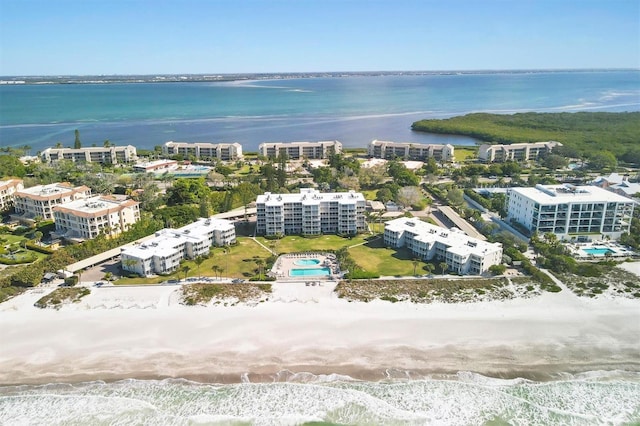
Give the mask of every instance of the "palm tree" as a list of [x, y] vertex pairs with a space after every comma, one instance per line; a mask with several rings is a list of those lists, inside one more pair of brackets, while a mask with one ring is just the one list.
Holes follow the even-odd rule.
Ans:
[[221, 267], [217, 265], [213, 265], [212, 268], [212, 269], [214, 272], [216, 279], [218, 279], [218, 273], [221, 272]]
[[194, 262], [197, 266], [198, 273], [198, 277], [200, 277], [200, 265], [204, 262], [205, 258], [202, 256], [197, 256], [194, 260]]
[[445, 262], [441, 262], [440, 261], [439, 266], [442, 272], [442, 274], [443, 276], [448, 269], [448, 264]]
[[413, 268], [413, 274], [415, 277], [416, 273], [416, 269], [419, 264], [419, 259], [415, 258], [412, 260]]
[[188, 274], [191, 269], [191, 267], [190, 266], [185, 264], [180, 269], [185, 275], [185, 281], [187, 280]]
[[264, 259], [260, 258], [256, 258], [255, 261], [258, 267], [259, 275], [259, 280], [262, 280], [263, 269], [264, 265]]
[[431, 263], [426, 263], [423, 267], [423, 268], [427, 273], [427, 275], [431, 275], [433, 272], [435, 268], [435, 265]]

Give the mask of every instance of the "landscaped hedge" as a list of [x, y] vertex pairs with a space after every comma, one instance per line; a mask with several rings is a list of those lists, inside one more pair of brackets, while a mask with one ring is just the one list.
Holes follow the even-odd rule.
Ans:
[[26, 248], [35, 251], [45, 254], [52, 254], [56, 251], [46, 247], [45, 247], [35, 244], [31, 242], [27, 242], [26, 244]]

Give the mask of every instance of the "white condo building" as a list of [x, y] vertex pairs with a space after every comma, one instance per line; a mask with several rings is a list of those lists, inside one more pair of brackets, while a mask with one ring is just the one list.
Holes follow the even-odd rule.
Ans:
[[629, 232], [634, 206], [634, 201], [615, 193], [593, 186], [553, 185], [538, 185], [534, 187], [524, 188], [510, 188], [507, 192], [507, 218], [520, 224], [532, 233], [537, 232], [541, 234], [552, 233], [563, 239], [582, 241], [606, 237], [617, 240], [624, 232]]
[[140, 219], [139, 203], [130, 199], [118, 200], [113, 196], [96, 196], [77, 200], [53, 207], [53, 212], [56, 228], [56, 233], [59, 237], [71, 240], [78, 241], [94, 238], [101, 234], [115, 236], [126, 230]]
[[10, 179], [8, 180], [0, 181], [0, 211], [4, 211], [13, 205], [14, 200], [16, 192], [24, 189], [24, 184], [23, 180], [19, 179]]
[[322, 193], [314, 189], [302, 188], [298, 194], [273, 194], [268, 192], [257, 197], [256, 205], [257, 211], [257, 220], [256, 233], [266, 235], [288, 235], [292, 234], [313, 235], [331, 233], [352, 235], [367, 230], [364, 214], [366, 206], [366, 201], [363, 194], [352, 191], [339, 193]]
[[198, 142], [191, 143], [185, 142], [179, 142], [169, 141], [163, 145], [162, 150], [164, 155], [176, 155], [180, 154], [186, 156], [193, 156], [199, 159], [207, 158], [208, 159], [216, 159], [224, 161], [231, 161], [243, 158], [242, 147], [240, 143], [220, 143]]
[[479, 275], [487, 271], [493, 265], [499, 265], [502, 261], [502, 245], [498, 243], [492, 243], [467, 236], [462, 231], [455, 228], [447, 229], [424, 222], [417, 218], [407, 218], [403, 217], [386, 222], [384, 234], [385, 245], [396, 248], [406, 247], [416, 256], [424, 260], [438, 259], [447, 263], [449, 270], [459, 274], [468, 274]]
[[236, 237], [234, 224], [228, 220], [211, 218], [202, 218], [197, 221], [178, 229], [164, 229], [156, 233], [154, 238], [138, 245], [128, 247], [121, 249], [121, 264], [123, 270], [136, 273], [142, 276], [167, 273], [177, 270], [182, 260], [187, 258], [192, 259], [207, 254], [211, 246], [226, 246], [232, 244], [236, 241]]
[[304, 158], [309, 159], [326, 159], [330, 154], [342, 153], [342, 144], [338, 141], [321, 141], [317, 142], [291, 142], [287, 143], [279, 142], [267, 142], [259, 145], [258, 153], [263, 156], [270, 158], [276, 158], [284, 154], [291, 160], [296, 160]]
[[368, 153], [369, 157], [377, 158], [390, 159], [398, 158], [406, 160], [414, 160], [421, 161], [432, 158], [439, 161], [451, 162], [455, 160], [454, 151], [454, 146], [449, 144], [424, 144], [404, 142], [396, 142], [373, 140], [368, 147]]
[[19, 215], [18, 219], [32, 219], [39, 217], [45, 220], [54, 220], [53, 208], [58, 205], [81, 199], [88, 198], [91, 194], [91, 189], [86, 186], [73, 187], [70, 183], [54, 183], [46, 185], [40, 185], [20, 190], [15, 193], [14, 206], [16, 214]]
[[129, 163], [137, 161], [137, 151], [135, 147], [131, 145], [125, 146], [95, 147], [80, 148], [78, 149], [70, 148], [47, 148], [41, 154], [42, 162], [49, 163], [61, 160], [69, 160], [75, 162], [94, 162], [106, 164], [112, 164]]
[[479, 147], [478, 155], [480, 160], [487, 162], [521, 161], [525, 161], [538, 159], [542, 155], [551, 152], [555, 147], [562, 146], [561, 142], [551, 141], [546, 142], [524, 143], [518, 143], [506, 145], [499, 144], [493, 145], [484, 144]]

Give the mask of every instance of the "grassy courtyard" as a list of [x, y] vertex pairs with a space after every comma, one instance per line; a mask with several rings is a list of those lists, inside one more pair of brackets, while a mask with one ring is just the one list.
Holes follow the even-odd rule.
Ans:
[[[384, 246], [382, 237], [373, 240], [363, 245], [350, 248], [349, 253], [359, 266], [369, 272], [374, 272], [382, 276], [410, 276], [414, 275], [414, 257], [408, 249], [393, 249]], [[422, 261], [418, 261], [415, 267], [415, 275], [422, 275], [428, 273], [424, 268], [426, 262]], [[440, 272], [438, 268], [435, 272]]]
[[333, 250], [337, 250], [343, 247], [347, 247], [358, 244], [364, 243], [369, 236], [367, 235], [358, 235], [351, 238], [346, 238], [335, 235], [321, 235], [308, 237], [298, 236], [289, 236], [276, 240], [272, 240], [257, 236], [257, 240], [266, 246], [273, 249], [279, 254], [310, 251]]
[[[217, 247], [213, 249], [212, 256], [204, 260], [202, 264], [198, 265], [192, 260], [185, 261], [182, 265], [190, 267], [186, 275], [188, 277], [216, 277], [216, 272], [213, 267], [221, 268], [217, 271], [218, 277], [222, 276], [236, 278], [245, 278], [253, 276], [258, 266], [255, 260], [258, 258], [266, 259], [270, 256], [269, 252], [262, 247], [250, 238], [238, 238], [238, 244], [230, 247], [227, 254], [223, 248]], [[178, 280], [185, 279], [185, 273], [180, 269], [168, 275], [152, 277], [123, 278], [115, 282], [115, 284], [157, 284], [169, 280]]]

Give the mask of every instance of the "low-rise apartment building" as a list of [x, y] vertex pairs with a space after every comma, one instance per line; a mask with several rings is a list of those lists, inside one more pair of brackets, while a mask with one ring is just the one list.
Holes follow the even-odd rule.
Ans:
[[499, 144], [495, 145], [484, 144], [479, 147], [478, 157], [485, 162], [523, 161], [536, 160], [541, 156], [550, 152], [555, 148], [562, 145], [560, 142], [552, 141], [546, 142], [524, 143], [518, 143], [506, 145]]
[[154, 238], [138, 245], [123, 248], [121, 252], [121, 265], [123, 270], [135, 273], [144, 276], [155, 274], [169, 273], [177, 270], [183, 259], [192, 259], [207, 254], [212, 246], [227, 246], [236, 242], [235, 225], [228, 220], [212, 218], [202, 218], [197, 221], [178, 229], [164, 229], [156, 233]]
[[10, 208], [14, 203], [15, 193], [20, 190], [24, 189], [24, 182], [20, 179], [10, 179], [8, 180], [0, 181], [0, 211], [4, 211]]
[[455, 228], [447, 229], [424, 222], [417, 218], [407, 218], [403, 217], [386, 222], [384, 234], [385, 245], [395, 248], [406, 247], [417, 257], [424, 260], [430, 260], [435, 259], [446, 262], [449, 270], [456, 273], [478, 275], [488, 271], [490, 267], [501, 263], [503, 250], [501, 243], [492, 243], [467, 236], [464, 232]]
[[568, 240], [586, 241], [606, 237], [612, 239], [617, 239], [624, 233], [629, 231], [635, 202], [628, 198], [595, 186], [553, 185], [539, 185], [534, 187], [524, 188], [510, 188], [507, 192], [507, 219], [516, 222], [525, 228], [531, 233], [536, 232], [541, 234], [554, 233], [559, 239]]
[[258, 196], [256, 201], [257, 217], [256, 233], [264, 235], [288, 235], [292, 234], [313, 235], [329, 233], [345, 235], [351, 235], [367, 230], [365, 218], [366, 201], [363, 194], [352, 191], [340, 193], [322, 193], [314, 189], [302, 188], [298, 194], [273, 194], [268, 192], [263, 195]]
[[160, 160], [145, 162], [138, 163], [133, 166], [133, 171], [137, 173], [156, 173], [168, 171], [177, 168], [178, 162], [174, 160]]
[[53, 212], [57, 236], [71, 241], [80, 241], [94, 238], [101, 234], [109, 236], [115, 236], [126, 230], [140, 219], [139, 203], [130, 199], [119, 200], [112, 196], [96, 196], [73, 201], [53, 207]]
[[368, 147], [368, 155], [373, 158], [392, 159], [399, 158], [397, 159], [423, 161], [433, 157], [436, 161], [451, 162], [455, 160], [455, 153], [454, 146], [449, 144], [424, 144], [404, 142], [396, 142], [373, 140]]
[[259, 154], [268, 158], [276, 158], [286, 154], [288, 159], [295, 160], [304, 158], [309, 159], [326, 159], [330, 155], [342, 152], [342, 144], [338, 141], [320, 141], [318, 142], [268, 142], [260, 144], [258, 150]]
[[94, 147], [80, 148], [47, 148], [41, 154], [42, 162], [49, 163], [61, 160], [67, 160], [75, 162], [95, 162], [105, 164], [112, 164], [131, 163], [137, 161], [137, 151], [135, 147], [130, 144], [125, 146]]
[[86, 186], [73, 187], [70, 183], [54, 183], [46, 185], [40, 185], [20, 190], [15, 192], [14, 207], [18, 219], [32, 219], [39, 217], [43, 220], [54, 220], [53, 208], [58, 205], [81, 199], [88, 198], [91, 194], [91, 189]]
[[164, 155], [175, 155], [192, 156], [198, 159], [217, 159], [223, 161], [231, 161], [243, 158], [242, 147], [240, 143], [220, 143], [198, 142], [191, 143], [185, 142], [179, 142], [169, 141], [164, 144], [162, 148]]

